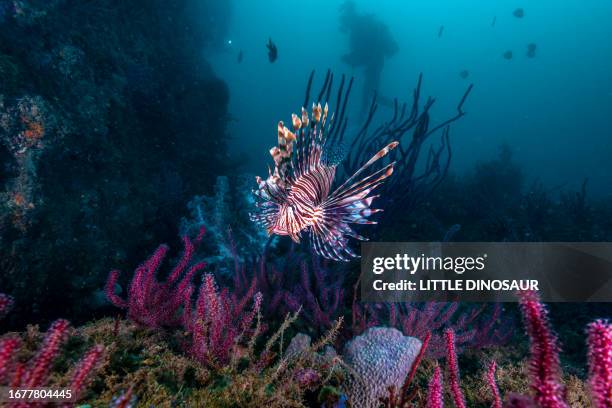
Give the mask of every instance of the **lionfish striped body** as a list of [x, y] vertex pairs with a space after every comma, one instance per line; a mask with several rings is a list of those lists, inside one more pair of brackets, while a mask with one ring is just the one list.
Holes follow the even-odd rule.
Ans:
[[376, 222], [368, 220], [368, 216], [383, 210], [370, 208], [372, 202], [377, 196], [368, 195], [393, 173], [394, 162], [367, 176], [355, 181], [366, 169], [397, 146], [399, 142], [393, 142], [382, 149], [342, 184], [332, 191], [338, 161], [330, 157], [326, 143], [325, 127], [328, 113], [328, 104], [322, 109], [320, 104], [313, 106], [311, 119], [303, 107], [301, 117], [292, 114], [293, 132], [286, 127], [282, 121], [278, 123], [278, 146], [273, 147], [270, 151], [275, 163], [274, 171], [269, 170], [268, 179], [256, 178], [258, 189], [254, 191], [257, 198], [257, 211], [250, 216], [252, 220], [265, 228], [269, 234], [286, 235], [299, 244], [302, 232], [309, 232], [311, 243], [315, 252], [324, 258], [346, 261], [358, 256], [349, 247], [348, 238], [352, 237], [359, 240], [368, 240], [351, 229], [350, 224], [375, 224]]

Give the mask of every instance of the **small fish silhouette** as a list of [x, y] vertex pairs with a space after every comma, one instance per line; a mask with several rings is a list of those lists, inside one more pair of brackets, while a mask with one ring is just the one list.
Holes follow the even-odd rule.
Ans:
[[444, 25], [440, 26], [438, 34], [438, 38], [440, 38], [442, 35], [444, 30], [444, 26], [442, 26]]
[[243, 59], [243, 52], [244, 51], [240, 50], [237, 58], [237, 63], [241, 63]]
[[495, 15], [492, 21], [491, 26], [492, 27], [494, 27], [495, 26], [497, 17]]
[[537, 46], [535, 43], [531, 43], [527, 45], [527, 54], [526, 54], [528, 58], [534, 58], [536, 53]]
[[503, 53], [503, 58], [508, 59], [506, 60], [511, 60], [513, 58], [513, 54], [511, 50], [509, 50]]
[[464, 79], [468, 78], [469, 74], [469, 71], [467, 70], [462, 70], [459, 74], [459, 76], [463, 79]]
[[524, 16], [524, 10], [521, 8], [517, 8], [513, 13], [514, 17], [519, 18], [523, 18]]
[[270, 62], [273, 63], [275, 62], [278, 56], [278, 52], [277, 47], [272, 41], [270, 37], [269, 39], [269, 43], [265, 46], [268, 48], [268, 57]]

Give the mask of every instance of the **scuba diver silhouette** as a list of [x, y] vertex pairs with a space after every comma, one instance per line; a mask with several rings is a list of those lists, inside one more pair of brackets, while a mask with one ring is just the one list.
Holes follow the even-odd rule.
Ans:
[[348, 0], [340, 8], [340, 32], [348, 33], [350, 51], [342, 57], [342, 61], [354, 68], [363, 68], [364, 78], [362, 97], [361, 112], [365, 112], [368, 107], [374, 92], [378, 89], [385, 60], [396, 54], [399, 49], [387, 26], [374, 15], [357, 13], [354, 1]]

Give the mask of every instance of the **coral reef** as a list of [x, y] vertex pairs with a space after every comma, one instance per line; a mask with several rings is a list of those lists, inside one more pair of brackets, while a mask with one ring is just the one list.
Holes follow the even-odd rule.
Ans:
[[235, 292], [240, 294], [246, 293], [254, 287], [258, 291], [267, 299], [264, 317], [269, 318], [302, 309], [302, 316], [307, 324], [303, 329], [318, 335], [331, 327], [333, 321], [344, 314], [344, 294], [342, 270], [330, 262], [322, 261], [313, 256], [304, 257], [294, 253], [290, 253], [282, 257], [275, 258], [273, 254], [266, 256], [261, 256], [253, 261], [240, 262], [239, 258], [234, 255], [234, 272], [232, 282]]
[[[590, 366], [589, 370], [590, 398], [585, 395], [585, 385], [571, 377], [564, 382], [559, 362], [559, 348], [557, 339], [551, 328], [546, 306], [540, 302], [536, 292], [521, 292], [519, 296], [525, 329], [530, 341], [530, 356], [526, 369], [529, 373], [529, 384], [530, 394], [526, 393], [526, 384], [522, 385], [518, 391], [516, 386], [507, 392], [504, 407], [526, 408], [531, 407], [547, 408], [580, 407], [593, 404], [597, 408], [609, 406], [612, 383], [609, 371], [612, 324], [599, 320], [588, 326]], [[470, 406], [476, 401], [466, 401], [459, 376], [459, 366], [455, 346], [455, 337], [452, 330], [447, 330], [445, 334], [447, 353], [446, 362], [449, 381], [449, 393], [456, 408]], [[441, 372], [437, 366], [429, 382], [429, 391], [424, 403], [429, 408], [443, 406], [443, 398]], [[497, 408], [502, 406], [502, 399], [496, 378], [497, 362], [491, 359], [485, 372], [484, 381], [489, 389], [493, 407]], [[597, 362], [593, 359], [594, 355], [602, 357]], [[510, 371], [504, 371], [505, 375], [511, 375]], [[485, 396], [484, 390], [478, 393]]]
[[[254, 285], [241, 298], [225, 289], [219, 292], [213, 274], [206, 274], [194, 302], [192, 298], [194, 287], [192, 283], [193, 277], [207, 265], [203, 262], [197, 262], [190, 265], [197, 246], [202, 240], [206, 230], [202, 227], [193, 241], [187, 236], [183, 236], [184, 248], [183, 255], [169, 274], [165, 282], [157, 282], [156, 274], [169, 249], [166, 245], [162, 245], [139, 267], [135, 271], [129, 287], [127, 300], [120, 298], [115, 292], [119, 272], [115, 270], [110, 272], [105, 289], [106, 295], [115, 306], [126, 309], [128, 318], [141, 326], [153, 329], [182, 325], [190, 340], [185, 347], [192, 356], [203, 364], [221, 367], [229, 362], [230, 354], [238, 353], [238, 345], [250, 335], [257, 335], [261, 328], [259, 321], [254, 334], [250, 329], [256, 316], [260, 316], [262, 297], [261, 293], [254, 293]], [[249, 298], [255, 299], [252, 311], [245, 311]]]
[[129, 318], [142, 325], [151, 328], [176, 325], [183, 320], [178, 314], [186, 311], [182, 308], [189, 306], [193, 289], [191, 282], [195, 274], [207, 265], [201, 262], [188, 266], [193, 256], [195, 247], [203, 238], [205, 230], [202, 228], [193, 242], [188, 236], [183, 236], [184, 250], [182, 257], [169, 274], [166, 281], [161, 283], [156, 280], [156, 274], [169, 249], [166, 245], [162, 245], [139, 267], [135, 271], [129, 287], [127, 300], [122, 299], [115, 294], [115, 287], [120, 273], [117, 269], [110, 272], [105, 288], [105, 292], [109, 300], [116, 306], [122, 308], [127, 308]]
[[304, 406], [304, 399], [313, 393], [316, 401], [317, 391], [325, 386], [334, 388], [341, 377], [341, 368], [330, 359], [322, 357], [317, 353], [332, 341], [341, 322], [337, 322], [333, 329], [313, 344], [306, 347], [298, 354], [281, 353], [284, 333], [297, 316], [292, 315], [287, 318], [282, 326], [266, 340], [259, 352], [249, 347], [222, 366], [204, 366], [177, 348], [183, 339], [179, 332], [170, 336], [162, 331], [145, 329], [129, 321], [106, 319], [93, 322], [79, 329], [79, 336], [102, 345], [110, 350], [110, 360], [101, 367], [100, 376], [91, 384], [96, 395], [86, 401], [93, 406], [131, 406], [137, 405], [162, 407], [185, 406], [226, 407], [230, 406], [249, 407], [269, 406], [274, 407]]
[[[33, 348], [38, 342], [39, 334], [36, 327], [30, 327], [24, 337], [11, 333], [3, 336], [0, 340], [0, 384], [16, 388], [30, 389], [38, 387], [65, 387], [71, 390], [70, 402], [80, 401], [86, 396], [95, 376], [106, 363], [107, 353], [106, 347], [100, 344], [95, 344], [85, 353], [81, 359], [75, 362], [73, 368], [57, 374], [55, 367], [68, 365], [72, 357], [68, 355], [66, 344], [72, 339], [70, 323], [66, 320], [60, 319], [52, 323], [35, 353]], [[16, 401], [8, 404], [9, 407], [20, 407], [31, 406], [30, 401]], [[50, 406], [55, 403], [39, 403], [39, 406]], [[57, 363], [63, 361], [62, 365]]]
[[[110, 266], [135, 263], [141, 246], [167, 240], [177, 234], [176, 227], [188, 198], [211, 191], [217, 175], [227, 171], [225, 141], [229, 92], [223, 81], [217, 78], [206, 61], [210, 47], [216, 47], [227, 26], [231, 8], [224, 3], [191, 0], [119, 2], [115, 0], [91, 2], [24, 0], [0, 1], [0, 158], [3, 162], [0, 179], [0, 286], [16, 298], [17, 315], [26, 320], [49, 321], [69, 309], [72, 320], [86, 319], [106, 306], [100, 288]], [[204, 11], [211, 21], [204, 25], [197, 14]], [[11, 314], [8, 325], [19, 325]], [[126, 252], [110, 250], [114, 247], [124, 248]]]
[[[474, 164], [474, 168], [464, 174], [449, 174], [436, 190], [436, 194], [429, 197], [424, 205], [418, 207], [413, 214], [398, 224], [402, 227], [410, 226], [411, 240], [439, 240], [447, 232], [450, 225], [461, 225], [460, 231], [455, 232], [453, 239], [457, 241], [528, 242], [563, 241], [572, 242], [603, 242], [612, 240], [612, 229], [609, 220], [612, 204], [608, 198], [590, 196], [586, 179], [577, 192], [567, 188], [546, 188], [539, 180], [530, 181], [513, 158], [513, 149], [507, 145], [501, 145], [498, 157]], [[399, 228], [390, 235], [398, 239], [406, 239]]]

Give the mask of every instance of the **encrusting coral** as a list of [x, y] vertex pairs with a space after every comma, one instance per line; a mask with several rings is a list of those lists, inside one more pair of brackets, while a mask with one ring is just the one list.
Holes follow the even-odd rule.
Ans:
[[415, 338], [404, 336], [398, 329], [383, 327], [368, 328], [362, 335], [356, 337], [347, 344], [343, 356], [345, 362], [349, 369], [349, 375], [345, 385], [347, 395], [352, 404], [363, 408], [377, 407], [380, 403], [380, 399], [388, 394], [390, 386], [397, 390], [402, 388], [406, 375], [413, 365], [421, 349], [421, 341]]

